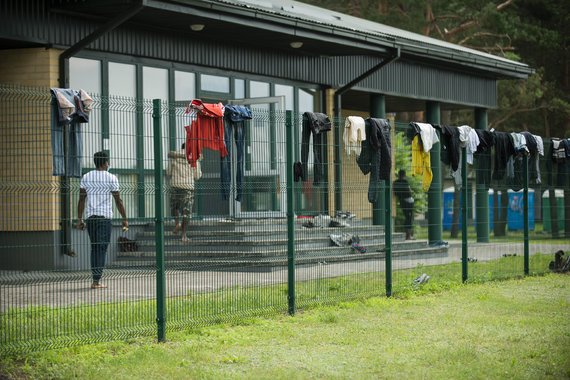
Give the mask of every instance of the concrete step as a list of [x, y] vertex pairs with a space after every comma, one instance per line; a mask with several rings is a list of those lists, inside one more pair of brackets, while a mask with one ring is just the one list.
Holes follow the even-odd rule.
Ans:
[[[287, 231], [287, 218], [249, 219], [236, 219], [221, 217], [219, 218], [207, 218], [200, 220], [191, 220], [189, 223], [189, 231], [214, 231], [218, 232], [263, 231]], [[368, 220], [363, 220], [359, 218], [346, 219], [338, 218], [329, 218], [332, 220], [344, 222], [351, 226], [358, 226], [370, 224]], [[295, 224], [296, 228], [302, 228], [302, 225], [310, 221], [316, 222], [316, 219], [295, 218]], [[173, 220], [169, 220], [164, 223], [165, 231], [170, 231], [174, 228], [175, 224]], [[154, 232], [154, 224], [151, 223], [146, 226], [145, 231]], [[383, 228], [383, 226], [374, 226], [377, 228]]]
[[[274, 257], [287, 256], [287, 246], [268, 246], [256, 247], [256, 249], [241, 249], [235, 246], [229, 246], [222, 249], [212, 249], [207, 246], [197, 247], [188, 246], [183, 249], [165, 249], [165, 259], [176, 257], [202, 257], [219, 258], [223, 257], [228, 258], [251, 257]], [[323, 255], [336, 255], [355, 251], [349, 246], [331, 246], [301, 247], [296, 245], [295, 253], [297, 257], [316, 254]], [[418, 240], [410, 241], [402, 240], [404, 241], [393, 242], [392, 252], [409, 251], [413, 252], [417, 250], [428, 248], [427, 241]], [[156, 256], [155, 250], [140, 250], [133, 252], [119, 252], [118, 260], [125, 258], [152, 258]], [[373, 244], [361, 244], [369, 251], [376, 251], [385, 248], [385, 244], [381, 241]]]
[[[272, 247], [286, 247], [288, 240], [286, 235], [281, 234], [279, 237], [269, 236], [263, 236], [251, 235], [245, 236], [238, 240], [233, 239], [204, 237], [193, 237], [187, 242], [181, 242], [179, 235], [175, 238], [165, 239], [165, 250], [170, 251], [182, 251], [189, 250], [191, 251], [204, 249], [225, 251], [230, 247], [234, 250], [245, 251], [252, 251], [265, 250]], [[326, 247], [335, 245], [328, 235], [296, 234], [295, 239], [295, 243], [297, 248]], [[357, 233], [362, 245], [381, 244], [384, 242], [384, 234]], [[137, 239], [138, 250], [143, 251], [156, 251], [154, 236], [145, 240]], [[405, 236], [401, 233], [394, 233], [392, 242], [396, 243], [402, 241]]]
[[[288, 261], [285, 253], [278, 256], [269, 256], [255, 257], [247, 256], [223, 257], [169, 256], [165, 257], [166, 266], [189, 270], [228, 270], [263, 271], [279, 269], [287, 266]], [[385, 259], [385, 252], [377, 251], [383, 247], [377, 247], [369, 247], [366, 253], [358, 253], [353, 249], [341, 247], [332, 247], [326, 250], [307, 250], [303, 252], [296, 252], [295, 265], [328, 264], [343, 262]], [[408, 256], [427, 257], [442, 257], [447, 256], [447, 247], [424, 247], [426, 248], [405, 249], [393, 250], [392, 257], [396, 259]], [[109, 268], [139, 268], [153, 267], [157, 264], [152, 257], [144, 256], [140, 257], [124, 257], [110, 264]]]

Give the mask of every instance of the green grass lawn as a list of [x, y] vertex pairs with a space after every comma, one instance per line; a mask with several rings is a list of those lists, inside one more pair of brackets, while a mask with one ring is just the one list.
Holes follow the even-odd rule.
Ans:
[[473, 378], [536, 379], [543, 378], [566, 379], [570, 377], [570, 275], [547, 274], [540, 276], [482, 283], [456, 284], [425, 292], [405, 292], [391, 299], [380, 297], [309, 310], [292, 317], [282, 315], [268, 318], [254, 317], [235, 324], [227, 324], [169, 333], [167, 344], [157, 344], [153, 338], [134, 338], [127, 341], [103, 343], [8, 357], [0, 359], [0, 374], [14, 378], [99, 378], [126, 379], [251, 378], [255, 379], [338, 378], [435, 378], [456, 379]]
[[[543, 224], [539, 222], [535, 222], [535, 229], [529, 231], [529, 241], [532, 243], [547, 243], [560, 244], [569, 243], [569, 239], [564, 237], [564, 231], [559, 231], [558, 238], [553, 238], [551, 232], [543, 230]], [[523, 241], [524, 235], [524, 230], [507, 230], [505, 236], [495, 236], [493, 231], [491, 230], [489, 234], [489, 239], [492, 244], [493, 242], [500, 243], [519, 243]], [[428, 228], [417, 225], [414, 226], [414, 236], [419, 239], [428, 240]], [[468, 221], [468, 242], [477, 242], [477, 236], [474, 223], [473, 221]], [[442, 237], [444, 241], [461, 241], [462, 237], [462, 232], [460, 228], [458, 237], [454, 239], [450, 239], [450, 230], [443, 231]]]

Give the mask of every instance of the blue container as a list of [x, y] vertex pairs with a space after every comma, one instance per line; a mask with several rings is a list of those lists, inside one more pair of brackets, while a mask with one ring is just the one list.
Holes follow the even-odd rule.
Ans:
[[[524, 209], [523, 200], [523, 191], [514, 192], [510, 189], [508, 193], [509, 202], [507, 210], [507, 224], [508, 230], [524, 230], [524, 220], [523, 213]], [[534, 191], [529, 188], [529, 230], [534, 230], [535, 226], [534, 209]], [[492, 192], [489, 195], [489, 212], [490, 230], [493, 230], [493, 209], [494, 205]], [[503, 194], [499, 194], [498, 198], [500, 203], [501, 195]]]

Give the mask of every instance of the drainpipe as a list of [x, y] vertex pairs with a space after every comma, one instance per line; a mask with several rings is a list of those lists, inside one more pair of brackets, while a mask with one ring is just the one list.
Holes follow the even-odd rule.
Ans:
[[[93, 42], [105, 34], [116, 28], [127, 21], [143, 9], [143, 0], [141, 0], [128, 10], [114, 18], [104, 25], [69, 48], [60, 54], [59, 59], [59, 84], [60, 88], [69, 88], [69, 59]], [[71, 247], [71, 189], [69, 177], [63, 176], [60, 181], [61, 221], [62, 234], [61, 235], [61, 240], [62, 253], [73, 257], [77, 256]], [[67, 158], [69, 143], [68, 128], [67, 124], [64, 128], [64, 157]]]
[[334, 154], [334, 171], [335, 175], [334, 198], [335, 210], [342, 210], [342, 185], [341, 150], [341, 120], [342, 116], [341, 111], [342, 107], [341, 102], [341, 95], [366, 78], [373, 74], [382, 68], [399, 59], [400, 55], [400, 48], [398, 47], [393, 50], [392, 54], [381, 62], [342, 87], [335, 91], [334, 98], [334, 115], [337, 122], [336, 124], [334, 138], [335, 147]]

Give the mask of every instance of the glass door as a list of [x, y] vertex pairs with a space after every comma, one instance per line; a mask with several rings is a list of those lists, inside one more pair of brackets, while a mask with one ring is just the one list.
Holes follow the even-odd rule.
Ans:
[[[238, 176], [238, 148], [236, 144], [235, 132], [232, 136], [231, 163], [230, 216], [238, 218], [273, 218], [286, 216], [286, 201], [284, 189], [286, 175], [285, 124], [285, 96], [281, 96], [228, 100], [229, 104], [246, 106], [251, 109], [254, 119], [244, 122], [244, 136], [243, 153], [243, 160], [242, 165], [243, 175], [240, 186]], [[237, 195], [241, 186], [242, 192], [241, 198]]]

